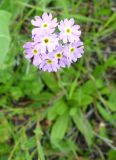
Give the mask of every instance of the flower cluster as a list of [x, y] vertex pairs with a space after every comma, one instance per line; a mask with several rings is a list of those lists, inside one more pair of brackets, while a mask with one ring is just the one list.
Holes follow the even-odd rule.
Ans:
[[74, 19], [72, 18], [68, 20], [68, 19], [61, 20], [59, 24], [57, 21], [57, 18], [53, 18], [52, 15], [53, 14], [45, 13], [41, 16], [43, 17], [36, 16], [34, 20], [31, 21], [32, 25], [36, 26], [35, 27], [32, 31], [32, 42], [27, 42], [23, 47], [25, 50], [25, 58], [26, 58], [32, 61], [31, 62], [41, 70], [51, 72], [55, 72], [59, 69], [63, 67], [70, 66], [72, 63], [77, 61], [77, 59], [81, 57], [83, 53], [83, 44], [81, 40], [80, 39], [81, 32], [80, 30], [80, 26], [74, 24]]

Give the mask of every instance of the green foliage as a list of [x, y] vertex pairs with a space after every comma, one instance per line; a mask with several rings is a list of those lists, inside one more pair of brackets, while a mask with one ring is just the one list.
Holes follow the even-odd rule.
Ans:
[[4, 62], [6, 57], [7, 52], [8, 52], [10, 41], [9, 28], [8, 28], [9, 26], [11, 15], [9, 12], [2, 10], [0, 10], [0, 17], [1, 21], [0, 26], [0, 67], [1, 65], [0, 69], [4, 68], [3, 67]]
[[108, 154], [109, 157], [107, 158], [110, 160], [114, 160], [116, 155], [116, 150], [110, 150]]
[[93, 141], [93, 137], [94, 137], [92, 128], [91, 127], [91, 126], [84, 115], [83, 115], [81, 111], [76, 111], [78, 112], [73, 115], [72, 116], [73, 120], [77, 127], [84, 136], [88, 144], [88, 145], [92, 145]]
[[54, 101], [56, 102], [52, 105], [54, 106], [51, 106], [48, 110], [48, 119], [50, 120], [54, 120], [57, 116], [62, 115], [68, 110], [68, 107], [64, 101], [65, 100], [60, 99], [62, 100]]
[[[116, 19], [115, 6], [113, 1], [101, 0], [98, 4], [98, 0], [88, 1], [76, 0], [1, 0], [0, 5], [0, 90], [0, 160], [31, 160], [35, 159], [42, 160], [50, 160], [54, 159], [59, 160], [77, 160], [81, 159], [86, 160], [92, 159], [105, 160], [115, 160], [116, 154], [115, 138], [116, 122], [116, 51], [115, 38], [114, 34], [116, 30]], [[24, 56], [22, 47], [25, 42], [30, 40], [32, 27], [30, 21], [36, 15], [40, 15], [45, 11], [52, 12], [59, 20], [63, 18], [75, 18], [76, 23], [81, 26], [83, 40], [85, 49], [83, 57], [69, 68], [63, 69], [56, 73], [49, 73], [40, 71], [25, 59]]]
[[67, 130], [68, 125], [69, 123], [68, 124], [69, 118], [69, 116], [67, 112], [65, 112], [65, 113], [58, 117], [56, 120], [55, 124], [53, 126], [51, 134], [51, 141], [53, 144], [57, 144], [59, 140], [62, 140]]
[[[42, 76], [43, 79], [45, 83], [51, 91], [55, 92], [54, 93], [58, 92], [59, 87], [58, 86], [56, 83], [56, 79], [54, 75], [50, 75], [49, 73], [45, 72]], [[47, 82], [46, 80], [47, 78]]]

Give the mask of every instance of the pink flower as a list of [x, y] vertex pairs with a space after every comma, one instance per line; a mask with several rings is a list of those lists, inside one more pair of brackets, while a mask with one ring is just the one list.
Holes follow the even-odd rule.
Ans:
[[66, 56], [64, 54], [64, 47], [60, 45], [61, 46], [58, 46], [54, 52], [50, 53], [49, 52], [49, 56], [56, 58], [58, 61], [59, 68], [60, 67], [66, 67], [67, 64], [68, 66], [68, 61]]
[[30, 59], [33, 58], [33, 63], [35, 66], [39, 65], [42, 59], [40, 58], [42, 57], [40, 51], [38, 49], [37, 44], [36, 44], [33, 42], [28, 42], [22, 47], [25, 48], [24, 54], [25, 52], [25, 57], [26, 59]]
[[39, 36], [35, 36], [34, 41], [38, 42], [38, 46], [40, 49], [42, 53], [47, 52], [52, 52], [56, 47], [57, 46], [59, 45], [58, 40], [59, 40], [56, 34], [51, 34], [47, 35], [49, 34], [45, 34], [42, 36], [37, 37]]
[[71, 43], [79, 41], [79, 38], [81, 34], [80, 27], [79, 25], [74, 25], [74, 19], [73, 18], [71, 19], [70, 20], [66, 19], [63, 21], [62, 19], [59, 26], [58, 24], [58, 27], [60, 31], [60, 39], [63, 40], [64, 43], [71, 42]]
[[55, 72], [59, 69], [58, 60], [57, 59], [52, 57], [52, 58], [47, 55], [46, 56], [40, 64], [39, 67], [41, 70], [51, 72]]
[[31, 23], [36, 27], [38, 28], [34, 28], [32, 31], [32, 35], [38, 35], [42, 34], [46, 32], [46, 33], [50, 33], [49, 34], [54, 32], [55, 28], [58, 24], [57, 22], [57, 18], [52, 19], [54, 18], [52, 18], [52, 14], [48, 13], [50, 14], [47, 13], [44, 13], [42, 16], [42, 18], [38, 16], [35, 17], [35, 20], [32, 20]]
[[70, 44], [65, 46], [65, 53], [64, 53], [67, 58], [69, 61], [69, 67], [72, 62], [76, 62], [77, 60], [78, 59], [82, 57], [82, 55], [84, 52], [83, 47], [84, 49], [83, 44], [80, 40], [79, 42]]
[[[32, 31], [32, 38], [33, 42], [27, 42], [23, 47], [25, 50], [25, 58], [29, 60], [36, 66], [41, 70], [51, 72], [55, 72], [59, 70], [61, 68], [69, 67], [72, 63], [77, 61], [82, 55], [84, 53], [83, 48], [83, 44], [80, 38], [81, 33], [79, 25], [74, 25], [74, 19], [69, 19], [61, 20], [60, 24], [58, 26], [57, 19], [55, 18], [53, 19], [51, 14], [45, 13], [42, 16], [42, 18], [38, 16], [35, 17], [35, 20], [32, 20], [32, 24], [36, 27]], [[56, 29], [57, 25], [60, 31], [60, 32]]]

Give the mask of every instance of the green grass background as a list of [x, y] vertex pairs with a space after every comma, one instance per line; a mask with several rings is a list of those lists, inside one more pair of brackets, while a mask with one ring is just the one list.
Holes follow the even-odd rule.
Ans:
[[[116, 160], [116, 77], [116, 0], [1, 0], [0, 3], [0, 160], [108, 160]], [[31, 32], [32, 26], [30, 22], [35, 15], [41, 16], [44, 11], [50, 12], [60, 20], [64, 18], [75, 18], [76, 23], [81, 26], [82, 34], [81, 38], [84, 43], [84, 56], [69, 68], [63, 69], [56, 73], [49, 73], [40, 71], [26, 60], [24, 57], [22, 45], [26, 42], [31, 40]]]

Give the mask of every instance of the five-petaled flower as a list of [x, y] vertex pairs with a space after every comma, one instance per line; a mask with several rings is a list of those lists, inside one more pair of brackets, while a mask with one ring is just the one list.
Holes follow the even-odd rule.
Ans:
[[74, 19], [73, 18], [71, 19], [70, 20], [66, 19], [63, 21], [62, 19], [59, 26], [58, 27], [60, 31], [60, 36], [59, 34], [61, 41], [62, 39], [64, 43], [71, 42], [71, 43], [74, 42], [78, 42], [79, 40], [80, 34], [81, 36], [81, 32], [80, 29], [79, 31], [80, 27], [79, 25], [74, 25]]

